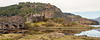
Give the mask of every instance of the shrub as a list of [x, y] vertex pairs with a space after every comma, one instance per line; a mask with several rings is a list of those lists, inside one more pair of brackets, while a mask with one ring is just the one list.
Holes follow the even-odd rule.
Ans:
[[48, 18], [44, 18], [43, 21], [46, 21], [44, 22], [48, 21]]
[[66, 23], [62, 23], [63, 26], [68, 26], [68, 24]]
[[73, 22], [70, 24], [75, 25], [78, 23]]
[[54, 30], [45, 30], [44, 33], [47, 33], [54, 32]]
[[54, 24], [50, 22], [48, 22], [44, 24], [46, 27], [54, 26]]
[[77, 25], [77, 23], [73, 22], [70, 23], [66, 25], [69, 26]]
[[63, 18], [54, 18], [53, 21], [57, 23], [65, 23], [65, 19]]
[[39, 27], [39, 25], [35, 23], [33, 26], [34, 27]]
[[31, 27], [39, 27], [44, 24], [47, 24], [44, 22], [38, 22], [34, 23], [26, 22], [26, 27], [30, 28]]
[[30, 22], [26, 22], [26, 27], [31, 27], [31, 23]]

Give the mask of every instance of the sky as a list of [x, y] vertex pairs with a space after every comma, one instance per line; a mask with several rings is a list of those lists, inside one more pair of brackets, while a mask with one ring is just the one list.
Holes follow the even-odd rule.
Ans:
[[[63, 12], [69, 12], [74, 14], [81, 15], [82, 17], [85, 17], [91, 19], [91, 18], [97, 18], [97, 17], [100, 17], [99, 15], [100, 15], [100, 12], [99, 11], [100, 11], [100, 0], [0, 0], [0, 7], [8, 6], [13, 4], [18, 4], [19, 2], [42, 2], [42, 3], [49, 3], [58, 7], [58, 8], [60, 8]], [[92, 11], [93, 13], [91, 14]], [[90, 15], [89, 17], [88, 15]], [[98, 12], [98, 13], [97, 12]], [[87, 14], [88, 14], [88, 15]], [[95, 14], [95, 15], [94, 14]], [[87, 15], [87, 16], [86, 15]]]
[[93, 11], [91, 12], [77, 12], [73, 14], [78, 15], [79, 15], [85, 18], [91, 19], [95, 19], [99, 17], [100, 17], [100, 11]]

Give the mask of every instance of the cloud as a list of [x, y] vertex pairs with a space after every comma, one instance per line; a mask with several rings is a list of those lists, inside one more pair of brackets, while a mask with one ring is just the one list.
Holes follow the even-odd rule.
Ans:
[[80, 12], [93, 11], [100, 11], [100, 0], [0, 0], [0, 6], [6, 6], [14, 4], [17, 4], [19, 2], [26, 2], [26, 1], [30, 2], [28, 1], [33, 2], [37, 2], [50, 3], [57, 6], [58, 7], [64, 12]]

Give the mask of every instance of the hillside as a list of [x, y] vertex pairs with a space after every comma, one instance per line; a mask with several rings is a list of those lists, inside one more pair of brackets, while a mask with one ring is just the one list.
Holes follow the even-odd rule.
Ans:
[[[0, 7], [0, 14], [1, 18], [3, 16], [9, 17], [14, 16], [18, 15], [16, 16], [22, 16], [20, 17], [26, 18], [30, 16], [30, 14], [35, 15], [35, 14], [38, 15], [38, 14], [41, 15], [46, 14], [45, 17], [56, 18], [63, 18], [67, 20], [67, 22], [70, 22], [71, 19], [67, 17], [65, 17], [65, 16], [60, 9], [55, 6], [50, 4], [51, 3], [45, 4], [47, 3], [33, 3], [29, 2], [23, 3], [25, 2], [21, 2], [17, 5], [18, 4], [8, 6], [6, 7]], [[20, 18], [19, 17], [19, 19], [20, 19]]]
[[96, 21], [85, 18], [80, 17], [82, 16], [72, 14], [70, 13], [63, 13], [66, 15], [70, 18], [71, 18], [73, 22], [84, 24], [89, 25], [95, 25], [100, 24]]

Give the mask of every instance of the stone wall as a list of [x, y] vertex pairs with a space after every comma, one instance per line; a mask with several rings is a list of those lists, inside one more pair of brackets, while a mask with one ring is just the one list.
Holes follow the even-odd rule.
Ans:
[[20, 29], [25, 27], [25, 23], [8, 23], [10, 22], [6, 23], [8, 22], [2, 22], [4, 23], [0, 23], [0, 28], [1, 30], [5, 29], [9, 30], [10, 28], [10, 30], [15, 29]]

